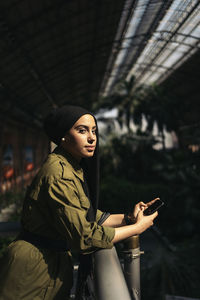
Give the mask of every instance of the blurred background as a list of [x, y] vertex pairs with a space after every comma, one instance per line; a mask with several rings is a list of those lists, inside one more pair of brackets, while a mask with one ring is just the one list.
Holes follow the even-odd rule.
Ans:
[[141, 259], [141, 288], [142, 300], [200, 299], [200, 263], [199, 259], [200, 247], [199, 231], [200, 215], [200, 102], [200, 2], [196, 0], [59, 0], [1, 0], [0, 5], [0, 181], [0, 224], [1, 236], [0, 240], [1, 254], [19, 227], [20, 214], [25, 190], [52, 147], [43, 131], [42, 120], [51, 109], [66, 104], [81, 105], [96, 114], [100, 130], [101, 168], [100, 209], [114, 213], [130, 211], [137, 201], [149, 201], [158, 196], [165, 202], [153, 227], [140, 237], [141, 248], [145, 253]]

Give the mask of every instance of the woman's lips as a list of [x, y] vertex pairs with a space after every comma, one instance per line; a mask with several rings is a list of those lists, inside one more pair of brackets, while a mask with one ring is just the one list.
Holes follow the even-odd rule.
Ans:
[[95, 148], [95, 146], [85, 146], [86, 149], [90, 150], [94, 150]]

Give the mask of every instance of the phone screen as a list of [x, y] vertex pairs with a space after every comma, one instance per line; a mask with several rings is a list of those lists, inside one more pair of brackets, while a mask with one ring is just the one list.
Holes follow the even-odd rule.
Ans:
[[164, 202], [160, 200], [156, 200], [155, 202], [146, 209], [145, 209], [143, 213], [145, 214], [143, 215], [150, 215], [154, 213], [156, 211], [162, 206], [164, 205]]

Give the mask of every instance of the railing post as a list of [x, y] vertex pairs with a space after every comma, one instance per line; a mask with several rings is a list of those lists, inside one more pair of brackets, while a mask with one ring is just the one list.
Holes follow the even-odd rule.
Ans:
[[123, 272], [115, 247], [111, 249], [103, 249], [99, 250], [94, 253], [94, 279], [95, 287], [96, 299], [101, 300], [131, 300], [131, 298], [127, 285]]
[[140, 255], [144, 253], [140, 251], [139, 239], [139, 235], [135, 235], [123, 241], [124, 247], [123, 251], [124, 255], [124, 275], [131, 295], [131, 299], [134, 300], [140, 300], [141, 298], [140, 283]]

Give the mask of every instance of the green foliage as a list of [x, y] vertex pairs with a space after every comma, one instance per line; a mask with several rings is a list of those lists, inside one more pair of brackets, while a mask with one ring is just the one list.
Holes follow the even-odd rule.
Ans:
[[14, 203], [19, 206], [20, 206], [24, 198], [24, 192], [22, 191], [23, 192], [15, 191], [7, 191], [6, 193], [0, 194], [0, 208], [3, 208], [9, 206], [9, 205]]
[[[15, 208], [12, 213], [7, 216], [7, 220], [4, 221], [19, 221], [20, 219], [22, 207], [22, 205], [24, 197], [24, 192], [10, 191], [8, 192], [0, 195], [0, 208], [2, 209], [6, 207], [8, 207], [12, 204], [15, 204]], [[6, 236], [4, 237], [0, 237], [0, 257], [2, 256], [5, 251], [7, 247], [14, 239], [14, 237], [10, 236]]]
[[8, 245], [13, 241], [14, 237], [0, 237], [0, 258], [2, 257]]
[[[198, 226], [198, 220], [200, 216], [200, 192], [199, 188], [200, 178], [200, 152], [194, 153], [187, 151], [181, 151], [176, 149], [168, 151], [159, 151], [155, 150], [151, 147], [151, 143], [146, 142], [136, 143], [128, 137], [123, 137], [119, 139], [115, 137], [110, 144], [102, 148], [101, 163], [101, 191], [100, 195], [102, 206], [109, 211], [115, 211], [113, 210], [124, 211], [129, 210], [137, 201], [149, 201], [155, 197], [160, 197], [165, 203], [164, 213], [160, 219], [160, 224], [165, 233], [174, 239], [185, 236], [196, 235]], [[174, 227], [173, 231], [170, 229]]]
[[5, 193], [0, 195], [0, 213], [2, 209], [8, 207], [12, 204], [16, 204], [15, 205], [13, 212], [9, 215], [7, 220], [5, 221], [16, 221], [20, 219], [21, 213], [24, 197], [24, 191], [18, 192], [20, 191], [9, 191]]
[[[159, 300], [163, 299], [165, 294], [193, 297], [198, 297], [200, 293], [199, 283], [199, 271], [200, 265], [198, 257], [200, 249], [199, 236], [200, 202], [200, 191], [199, 187], [200, 181], [200, 152], [193, 153], [188, 150], [175, 149], [158, 151], [153, 149], [152, 145], [156, 142], [152, 137], [147, 134], [143, 134], [135, 135], [130, 132], [119, 137], [115, 136], [109, 140], [109, 144], [104, 144], [101, 149], [101, 182], [100, 197], [101, 209], [107, 211], [114, 213], [119, 213], [130, 211], [138, 201], [142, 201], [146, 202], [158, 196], [165, 202], [165, 206], [159, 211], [159, 216], [155, 221], [156, 226], [160, 229], [162, 238], [158, 244], [154, 245], [156, 239], [149, 239], [152, 244], [152, 250], [146, 250], [142, 260], [141, 268], [142, 291], [142, 299], [155, 300]], [[176, 250], [170, 251], [168, 241], [174, 245]]]
[[200, 264], [197, 259], [200, 248], [200, 244], [198, 240], [191, 239], [186, 242], [177, 244], [176, 251], [171, 251], [165, 247], [161, 244], [156, 245], [153, 249], [153, 251], [149, 251], [142, 257], [141, 268], [141, 277], [142, 295], [142, 299], [157, 300], [165, 299], [165, 294], [174, 295], [184, 296], [191, 297], [198, 297], [200, 292], [199, 283], [199, 270]]
[[144, 85], [138, 86], [133, 75], [129, 81], [121, 81], [115, 87], [110, 95], [101, 98], [95, 105], [94, 109], [98, 110], [98, 109], [103, 108], [109, 110], [115, 108], [118, 110], [118, 115], [117, 120], [122, 128], [125, 124], [129, 131], [130, 129], [131, 120], [141, 129], [143, 123], [141, 122], [145, 116], [147, 123], [146, 133], [152, 134], [155, 122], [157, 124], [160, 136], [163, 144], [163, 148], [165, 148], [165, 142], [164, 129], [169, 132], [174, 131], [179, 141], [179, 147], [184, 148], [191, 144], [199, 145], [200, 135], [199, 110], [199, 106], [185, 99], [184, 100], [169, 89], [164, 86], [160, 86], [154, 85], [148, 86]]
[[[152, 146], [156, 143], [155, 139], [151, 136], [147, 136], [144, 132], [137, 135], [129, 132], [130, 133], [119, 136], [115, 136], [106, 144], [101, 147], [101, 164], [102, 174], [115, 174], [115, 176], [121, 176], [132, 181], [137, 182], [142, 178], [142, 182], [144, 183], [149, 176], [148, 175], [151, 170], [151, 166], [152, 162], [147, 158], [151, 155], [151, 159], [157, 160], [157, 151], [153, 150]], [[147, 154], [147, 150], [148, 152], [148, 157]], [[145, 151], [142, 150], [145, 149]]]
[[101, 108], [101, 109], [104, 108], [108, 110], [113, 108], [117, 108], [118, 110], [118, 115], [117, 120], [119, 123], [121, 127], [122, 127], [125, 123], [128, 129], [130, 129], [130, 122], [133, 117], [135, 108], [138, 104], [143, 94], [143, 86], [135, 87], [135, 79], [133, 75], [128, 82], [123, 80], [118, 83], [113, 90], [112, 94], [108, 96], [100, 98], [95, 104], [94, 109], [96, 111]]
[[137, 184], [126, 179], [122, 177], [109, 176], [102, 179], [100, 193], [100, 208], [101, 208], [112, 213], [124, 213], [132, 210], [135, 204], [140, 201], [148, 202], [149, 201], [160, 195], [167, 195], [168, 191], [165, 185], [157, 184], [147, 184], [139, 183]]

